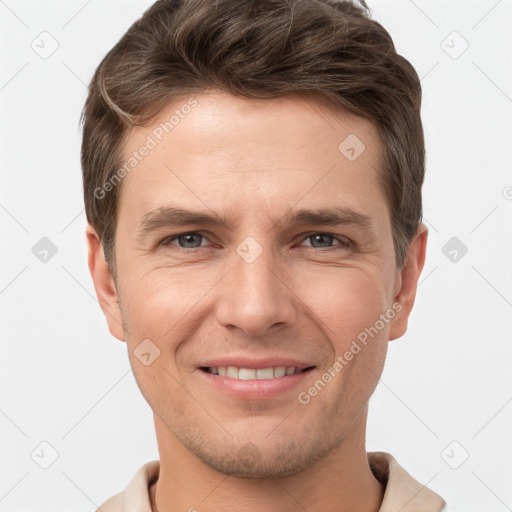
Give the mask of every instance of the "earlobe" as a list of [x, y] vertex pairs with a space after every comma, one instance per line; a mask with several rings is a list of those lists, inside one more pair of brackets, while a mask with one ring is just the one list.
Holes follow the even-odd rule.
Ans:
[[109, 329], [112, 335], [121, 341], [125, 341], [125, 337], [118, 295], [114, 280], [105, 258], [103, 248], [98, 236], [93, 227], [88, 224], [86, 230], [86, 234], [88, 249], [88, 265], [94, 285], [97, 297], [102, 310], [106, 317]]
[[402, 306], [392, 321], [389, 334], [389, 341], [399, 338], [404, 335], [407, 329], [408, 319], [414, 305], [418, 283], [425, 262], [428, 233], [428, 229], [424, 224], [420, 224], [416, 234], [410, 243], [405, 261], [404, 266], [399, 272], [397, 279], [399, 290], [394, 299], [394, 304]]

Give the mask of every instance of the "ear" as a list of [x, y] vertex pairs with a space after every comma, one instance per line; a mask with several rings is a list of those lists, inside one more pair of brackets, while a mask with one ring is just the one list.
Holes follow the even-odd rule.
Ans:
[[[395, 296], [393, 304], [396, 304], [397, 312], [391, 323], [389, 337], [389, 341], [399, 338], [404, 335], [407, 329], [408, 319], [414, 304], [416, 295], [416, 291], [420, 275], [424, 266], [428, 233], [428, 228], [423, 224], [420, 225], [415, 236], [410, 242], [403, 269], [398, 270], [395, 291], [398, 290]], [[398, 303], [402, 307], [398, 311]]]
[[124, 331], [120, 306], [117, 291], [113, 277], [106, 261], [102, 245], [98, 236], [94, 229], [88, 224], [86, 230], [86, 234], [88, 249], [88, 265], [94, 284], [97, 297], [102, 310], [106, 317], [110, 333], [115, 337], [121, 341], [125, 341]]

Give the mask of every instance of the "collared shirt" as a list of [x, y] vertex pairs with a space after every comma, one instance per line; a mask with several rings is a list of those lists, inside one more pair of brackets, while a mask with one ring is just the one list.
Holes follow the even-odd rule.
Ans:
[[[375, 477], [385, 488], [383, 499], [379, 512], [447, 512], [446, 503], [439, 495], [416, 480], [400, 466], [393, 456], [384, 452], [368, 452], [368, 458], [370, 467]], [[145, 463], [135, 474], [124, 491], [115, 495], [102, 504], [96, 512], [152, 512], [150, 500], [149, 487], [158, 478], [160, 464], [158, 460]]]

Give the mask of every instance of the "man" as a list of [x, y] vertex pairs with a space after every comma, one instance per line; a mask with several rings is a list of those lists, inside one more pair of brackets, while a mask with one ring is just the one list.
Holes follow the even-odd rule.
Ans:
[[101, 511], [278, 511], [438, 512], [445, 509], [445, 500], [410, 476], [389, 453], [366, 453], [365, 436], [368, 403], [383, 369], [388, 342], [405, 334], [425, 256], [428, 229], [421, 222], [421, 191], [424, 175], [424, 142], [420, 115], [421, 87], [413, 66], [396, 53], [388, 32], [370, 17], [365, 5], [323, 0], [181, 0], [156, 2], [108, 54], [95, 72], [83, 115], [84, 129], [82, 156], [90, 272], [112, 336], [125, 342], [137, 384], [153, 411], [160, 460], [143, 464], [126, 489], [100, 506]]

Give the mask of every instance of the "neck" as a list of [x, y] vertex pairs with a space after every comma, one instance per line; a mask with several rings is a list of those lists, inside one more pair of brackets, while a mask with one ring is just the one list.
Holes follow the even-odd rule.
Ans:
[[325, 512], [347, 512], [355, 510], [362, 512], [378, 512], [383, 496], [383, 487], [375, 478], [369, 467], [365, 445], [366, 410], [356, 421], [350, 431], [339, 446], [307, 469], [297, 474], [281, 478], [263, 479], [240, 478], [221, 474], [204, 463], [182, 446], [157, 415], [154, 415], [160, 460], [159, 478], [150, 488], [151, 503], [153, 512], [168, 512], [189, 511], [213, 512], [225, 509], [229, 503], [229, 509], [238, 512], [251, 512], [256, 509], [260, 512], [295, 512], [299, 510], [321, 510]]

